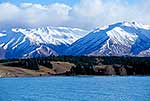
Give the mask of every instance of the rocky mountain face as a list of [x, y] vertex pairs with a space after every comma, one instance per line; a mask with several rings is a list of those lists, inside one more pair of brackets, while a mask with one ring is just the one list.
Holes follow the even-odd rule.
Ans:
[[99, 27], [89, 32], [88, 31], [76, 28], [58, 27], [46, 27], [33, 29], [29, 29], [17, 28], [6, 30], [1, 30], [0, 33], [0, 59], [21, 58], [26, 58], [39, 57], [48, 56], [55, 55], [53, 56], [64, 55], [69, 55], [78, 56], [82, 55], [91, 56], [139, 56], [146, 57], [150, 56], [150, 27], [149, 25], [145, 25], [135, 22], [121, 22], [106, 26], [99, 28]]
[[101, 28], [97, 28], [84, 37], [80, 39], [71, 45], [65, 52], [66, 55], [83, 55], [102, 56], [150, 56], [150, 26], [141, 24], [134, 22], [120, 22], [111, 25], [105, 26]]
[[28, 29], [24, 29], [20, 28], [5, 30], [0, 31], [0, 58], [4, 59], [13, 58], [28, 58], [37, 57], [54, 55], [56, 56], [61, 55], [63, 51], [67, 48], [74, 42], [87, 34], [87, 31], [81, 29], [75, 28], [57, 27], [44, 27], [46, 28]]

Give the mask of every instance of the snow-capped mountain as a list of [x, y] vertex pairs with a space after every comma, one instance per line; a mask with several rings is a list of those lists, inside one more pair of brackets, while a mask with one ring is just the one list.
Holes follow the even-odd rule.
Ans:
[[105, 26], [101, 28], [97, 28], [84, 37], [78, 40], [74, 43], [65, 51], [65, 55], [86, 55], [103, 56], [127, 56], [150, 56], [150, 55], [147, 54], [150, 54], [150, 27], [149, 25], [145, 25], [135, 22], [121, 22], [106, 26]]
[[76, 28], [58, 27], [46, 27], [33, 29], [29, 29], [17, 28], [6, 30], [1, 30], [0, 33], [0, 59], [21, 58], [27, 58], [36, 57], [47, 56], [56, 55], [54, 56], [63, 55], [80, 55], [107, 56], [150, 56], [150, 27], [149, 25], [145, 25], [135, 22], [121, 22], [95, 29], [88, 33], [88, 31]]
[[8, 30], [4, 30], [0, 31], [0, 58], [21, 58], [34, 57], [45, 56], [56, 55], [61, 55], [66, 48], [67, 48], [74, 42], [87, 34], [87, 31], [80, 29], [76, 28], [58, 27], [47, 27], [43, 28], [29, 29], [17, 28]]

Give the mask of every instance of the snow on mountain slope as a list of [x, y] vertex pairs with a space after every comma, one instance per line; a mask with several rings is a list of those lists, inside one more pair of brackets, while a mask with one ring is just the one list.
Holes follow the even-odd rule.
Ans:
[[148, 50], [145, 50], [139, 53], [138, 56], [141, 57], [150, 57], [150, 49], [146, 49]]
[[55, 56], [62, 55], [88, 55], [101, 56], [99, 55], [106, 56], [127, 56], [125, 55], [132, 56], [150, 56], [150, 27], [149, 25], [145, 25], [134, 22], [121, 22], [99, 28], [95, 29], [88, 34], [88, 32], [87, 31], [75, 28], [57, 27], [50, 27], [31, 29], [27, 29], [17, 28], [9, 30], [6, 30], [0, 31], [0, 59], [17, 58], [26, 58], [37, 57], [55, 55]]
[[24, 57], [28, 57], [27, 58], [29, 57], [31, 58], [38, 57], [51, 56], [58, 56], [58, 55], [55, 51], [50, 48], [46, 46], [41, 45], [39, 48], [37, 48], [29, 53], [25, 54], [24, 53]]
[[60, 55], [67, 47], [78, 39], [84, 36], [87, 32], [87, 31], [75, 28], [56, 27], [48, 27], [44, 28], [30, 29], [26, 29], [18, 28], [9, 30], [1, 31], [0, 32], [0, 48], [1, 50], [5, 50], [5, 52], [2, 52], [0, 51], [3, 55], [2, 59], [3, 58], [21, 58], [34, 57], [45, 56], [56, 55]]
[[[149, 25], [145, 25], [134, 22], [120, 22], [107, 26], [105, 26], [101, 28], [97, 28], [84, 37], [80, 39], [74, 43], [66, 50], [64, 54], [67, 55], [88, 55], [101, 56], [99, 55], [108, 56], [127, 56], [125, 55], [134, 56], [141, 56], [138, 54], [142, 54], [141, 52], [146, 50], [150, 48], [150, 27]], [[144, 57], [146, 55], [145, 53]]]
[[87, 33], [87, 31], [76, 28], [72, 28], [60, 27], [47, 27], [43, 28], [29, 29], [11, 29], [15, 32], [21, 32], [28, 37], [30, 41], [37, 44], [42, 43], [48, 44], [59, 45], [63, 44], [68, 45], [72, 44], [74, 42], [78, 39], [86, 35]]

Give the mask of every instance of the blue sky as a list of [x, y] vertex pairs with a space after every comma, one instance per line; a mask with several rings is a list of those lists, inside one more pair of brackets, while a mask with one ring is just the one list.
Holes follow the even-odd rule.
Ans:
[[[45, 5], [53, 3], [63, 3], [71, 6], [80, 2], [80, 0], [0, 0], [1, 4], [3, 2], [8, 2], [13, 3], [19, 5], [20, 3], [24, 3], [28, 2], [29, 3], [33, 3]], [[129, 4], [133, 5], [139, 3], [140, 0], [126, 0]], [[107, 0], [103, 0], [105, 1]], [[86, 3], [86, 0], [85, 1]], [[109, 0], [108, 1], [109, 3]]]
[[55, 26], [59, 26], [76, 27], [89, 30], [94, 28], [98, 26], [102, 26], [122, 21], [130, 21], [128, 22], [134, 21], [146, 24], [150, 24], [150, 18], [149, 20], [150, 15], [149, 11], [150, 7], [150, 0], [0, 0], [0, 28], [11, 27], [29, 27], [36, 28], [34, 27]]
[[45, 5], [52, 3], [63, 3], [69, 5], [73, 5], [79, 2], [79, 0], [0, 0], [2, 2], [8, 2], [13, 3], [18, 5], [18, 4], [26, 2], [31, 3], [33, 3]]

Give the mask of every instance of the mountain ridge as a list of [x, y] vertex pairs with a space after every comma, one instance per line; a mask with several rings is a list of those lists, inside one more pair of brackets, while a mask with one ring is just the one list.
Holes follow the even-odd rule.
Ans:
[[146, 25], [135, 22], [131, 22], [123, 21], [106, 26], [102, 27], [98, 27], [90, 31], [91, 32], [88, 31], [76, 28], [62, 27], [44, 27], [31, 29], [17, 28], [13, 28], [9, 30], [6, 30], [0, 31], [0, 58], [2, 59], [19, 58], [29, 58], [40, 57], [51, 56], [68, 55], [79, 56], [83, 55], [88, 56], [128, 56], [149, 57], [150, 55], [150, 25]]
[[[78, 40], [74, 43], [67, 49], [65, 54], [68, 53], [70, 53], [66, 55], [84, 55], [103, 56], [141, 56], [138, 54], [142, 51], [144, 51], [150, 48], [150, 26], [137, 23], [138, 22], [119, 22], [108, 26], [100, 27], [102, 28], [97, 28], [90, 32], [89, 34], [82, 38]], [[144, 42], [145, 40], [145, 44]], [[146, 44], [148, 45], [145, 45]]]
[[29, 58], [47, 56], [53, 55], [57, 56], [61, 54], [61, 52], [71, 44], [81, 37], [83, 37], [87, 32], [88, 31], [76, 28], [57, 27], [42, 27], [44, 28], [27, 29], [19, 28], [6, 30], [4, 31], [0, 31], [0, 42], [1, 52], [2, 50], [4, 51], [5, 49], [5, 54], [4, 52], [2, 56], [1, 54], [1, 58], [7, 58], [5, 59], [12, 58]]

